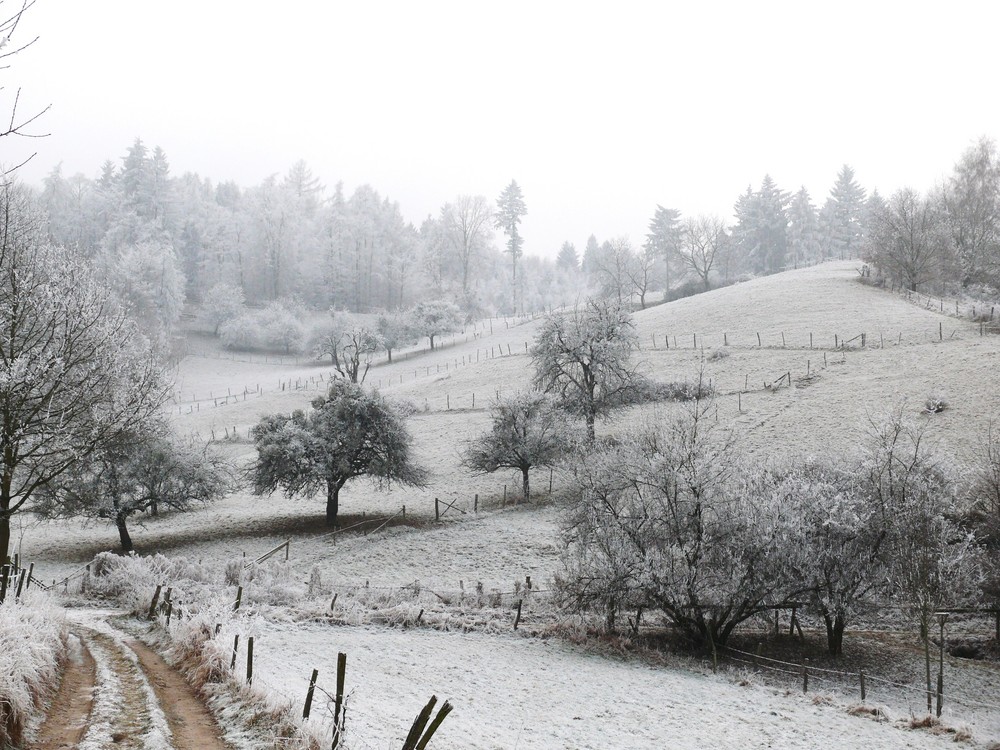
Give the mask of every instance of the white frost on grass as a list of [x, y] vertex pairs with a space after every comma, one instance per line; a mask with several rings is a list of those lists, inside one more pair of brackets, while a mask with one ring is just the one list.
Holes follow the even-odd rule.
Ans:
[[456, 706], [432, 741], [435, 748], [537, 748], [673, 748], [677, 749], [782, 747], [790, 750], [823, 747], [940, 748], [941, 739], [850, 716], [839, 706], [813, 704], [812, 696], [734, 685], [727, 679], [676, 668], [658, 667], [596, 655], [560, 641], [502, 636], [270, 623], [257, 637], [255, 674], [261, 683], [295, 703], [302, 701], [312, 668], [320, 670], [319, 686], [334, 693], [337, 651], [347, 653], [347, 690], [352, 692], [347, 733], [374, 747], [398, 746], [416, 715], [432, 694]]

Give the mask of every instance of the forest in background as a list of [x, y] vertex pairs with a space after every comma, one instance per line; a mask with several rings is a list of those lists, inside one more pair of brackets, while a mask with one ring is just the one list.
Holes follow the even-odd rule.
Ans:
[[949, 180], [924, 196], [906, 187], [886, 198], [861, 186], [849, 166], [842, 167], [822, 205], [818, 209], [804, 186], [792, 195], [766, 174], [756, 190], [750, 185], [735, 201], [732, 221], [717, 215], [686, 216], [678, 208], [655, 206], [646, 236], [637, 241], [623, 235], [600, 240], [592, 234], [582, 250], [566, 241], [553, 260], [524, 255], [517, 225], [531, 204], [513, 180], [496, 202], [480, 195], [459, 195], [417, 226], [406, 220], [399, 205], [366, 184], [347, 195], [341, 182], [329, 191], [303, 160], [252, 187], [210, 180], [191, 173], [173, 177], [165, 151], [136, 139], [119, 161], [105, 160], [98, 177], [64, 176], [57, 165], [39, 190], [51, 240], [96, 263], [135, 315], [153, 332], [170, 335], [186, 304], [202, 305], [224, 289], [252, 308], [272, 307], [295, 317], [305, 310], [363, 313], [407, 311], [422, 300], [452, 301], [468, 319], [491, 314], [531, 313], [575, 303], [591, 295], [614, 297], [642, 306], [828, 258], [865, 258], [885, 278], [914, 289], [919, 285], [975, 287], [980, 296], [992, 296], [1000, 278], [1000, 167], [995, 144], [984, 137], [961, 156]]

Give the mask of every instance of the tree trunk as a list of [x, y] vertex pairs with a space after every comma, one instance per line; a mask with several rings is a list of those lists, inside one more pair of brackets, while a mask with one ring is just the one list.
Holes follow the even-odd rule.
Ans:
[[126, 517], [123, 515], [118, 515], [116, 519], [116, 524], [120, 537], [122, 551], [126, 553], [134, 551], [134, 547], [129, 533], [126, 526]]
[[5, 513], [0, 519], [0, 565], [5, 564], [10, 561], [9, 553], [10, 535], [10, 518]]
[[592, 412], [588, 412], [586, 416], [586, 423], [588, 442], [592, 445], [596, 442], [595, 423], [595, 416]]
[[336, 525], [339, 507], [339, 492], [341, 484], [328, 479], [327, 486], [326, 526], [332, 527]]
[[390, 365], [392, 362], [392, 350], [391, 348], [387, 348], [387, 352], [388, 362]]
[[530, 501], [529, 468], [522, 468], [523, 486], [523, 496], [526, 503]]
[[431, 334], [430, 336], [429, 334], [430, 348], [433, 351], [435, 349], [434, 340], [434, 334]]
[[828, 647], [828, 653], [834, 656], [838, 656], [842, 655], [843, 636], [846, 627], [846, 623], [843, 614], [839, 613], [832, 616], [828, 613], [824, 613], [824, 619], [826, 627]]

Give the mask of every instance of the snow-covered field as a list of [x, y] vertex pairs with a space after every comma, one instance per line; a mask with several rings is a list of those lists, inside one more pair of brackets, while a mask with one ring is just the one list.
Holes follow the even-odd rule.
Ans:
[[[673, 747], [929, 747], [947, 740], [846, 714], [846, 696], [823, 706], [796, 692], [740, 685], [697, 668], [657, 666], [595, 655], [561, 641], [470, 633], [271, 623], [259, 634], [260, 679], [299, 702], [312, 667], [329, 681], [338, 650], [348, 654], [349, 730], [362, 748], [395, 746], [432, 692], [457, 704], [433, 746], [494, 748]], [[994, 389], [1000, 337], [979, 335], [979, 326], [857, 283], [856, 263], [832, 263], [748, 282], [636, 313], [642, 371], [659, 381], [692, 380], [701, 367], [719, 391], [718, 420], [733, 426], [749, 450], [767, 458], [852, 451], [862, 438], [866, 415], [901, 400], [915, 416], [930, 392], [945, 392], [950, 408], [926, 417], [929, 438], [960, 461], [970, 460], [991, 419], [1000, 416], [1000, 389]], [[206, 509], [132, 523], [133, 538], [142, 552], [160, 551], [224, 567], [227, 560], [257, 557], [290, 537], [292, 558], [303, 572], [316, 565], [326, 585], [404, 586], [418, 579], [424, 587], [452, 591], [462, 586], [507, 589], [528, 575], [544, 588], [557, 567], [559, 504], [548, 500], [548, 471], [532, 478], [538, 504], [501, 508], [504, 485], [513, 499], [520, 484], [514, 475], [472, 476], [458, 464], [463, 443], [487, 428], [489, 398], [529, 385], [532, 370], [524, 345], [533, 339], [538, 322], [494, 323], [493, 333], [480, 327], [458, 336], [448, 347], [372, 368], [367, 381], [418, 409], [409, 420], [418, 459], [433, 472], [428, 487], [380, 493], [363, 481], [348, 484], [340, 498], [345, 522], [395, 514], [405, 505], [408, 522], [368, 536], [331, 537], [324, 526], [320, 499], [257, 498], [240, 491]], [[219, 443], [221, 450], [244, 462], [254, 453], [245, 436], [263, 413], [302, 407], [324, 386], [329, 369], [321, 365], [244, 362], [210, 356], [190, 356], [179, 365], [174, 418], [179, 429], [218, 439], [235, 428], [239, 440]], [[43, 580], [60, 578], [118, 541], [114, 528], [14, 519], [14, 544]], [[945, 718], [958, 725], [968, 722], [978, 743], [1000, 740], [999, 722], [961, 713]], [[611, 432], [670, 412], [671, 406], [626, 410], [598, 429]], [[850, 339], [865, 331], [867, 347], [833, 351], [833, 337]], [[468, 512], [448, 511], [440, 524], [433, 523], [435, 496]], [[888, 707], [893, 717], [908, 716], [908, 703], [899, 700]], [[763, 388], [789, 372], [794, 387]], [[556, 472], [555, 496], [564, 482]], [[471, 512], [478, 493], [481, 512]]]
[[[297, 704], [304, 696], [312, 669], [320, 670], [319, 684], [334, 693], [337, 651], [347, 653], [348, 739], [358, 747], [384, 749], [400, 747], [412, 720], [432, 694], [456, 706], [431, 744], [437, 748], [496, 750], [511, 748], [563, 749], [608, 748], [697, 750], [703, 748], [941, 748], [942, 738], [899, 728], [894, 723], [847, 715], [846, 707], [856, 700], [828, 691], [803, 695], [800, 691], [754, 685], [741, 686], [733, 673], [715, 675], [697, 665], [659, 666], [592, 653], [558, 639], [545, 640], [506, 636], [281, 623], [263, 625], [255, 640], [255, 679]], [[885, 709], [891, 719], [910, 718], [904, 706]], [[318, 711], [311, 722], [330, 721], [325, 711]], [[949, 711], [945, 722], [963, 721]]]

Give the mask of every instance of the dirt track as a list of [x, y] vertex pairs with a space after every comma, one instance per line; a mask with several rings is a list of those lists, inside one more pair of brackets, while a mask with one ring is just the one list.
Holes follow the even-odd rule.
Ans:
[[142, 643], [114, 632], [101, 632], [77, 625], [70, 635], [70, 655], [60, 688], [30, 750], [62, 750], [83, 744], [87, 747], [144, 748], [154, 747], [175, 750], [227, 750], [231, 747], [224, 742], [219, 728], [204, 703], [178, 672], [170, 667], [160, 656]]

